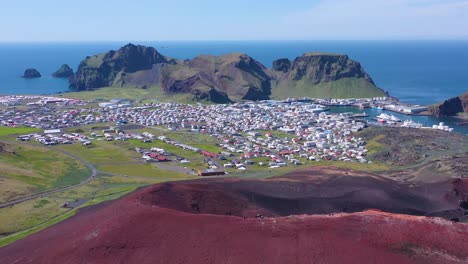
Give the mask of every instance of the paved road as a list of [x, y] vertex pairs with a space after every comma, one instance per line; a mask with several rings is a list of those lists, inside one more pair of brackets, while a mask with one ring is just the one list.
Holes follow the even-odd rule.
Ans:
[[[35, 194], [30, 196], [15, 200], [2, 204], [0, 204], [0, 208], [8, 207], [34, 199], [42, 197], [46, 197], [52, 194], [61, 192], [82, 186], [88, 183], [94, 179], [97, 175], [98, 171], [92, 164], [85, 160], [67, 151], [53, 147], [49, 147], [49, 148], [62, 153], [66, 155], [71, 157], [80, 162], [87, 167], [90, 172], [90, 176], [84, 181], [78, 184], [57, 189]], [[29, 143], [22, 143], [26, 145], [37, 146], [37, 145]], [[8, 143], [7, 141], [3, 143]]]

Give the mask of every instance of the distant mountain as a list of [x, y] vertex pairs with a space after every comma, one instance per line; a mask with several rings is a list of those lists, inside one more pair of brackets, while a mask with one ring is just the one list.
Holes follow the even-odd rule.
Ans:
[[430, 110], [434, 115], [439, 117], [442, 116], [454, 116], [458, 114], [459, 113], [468, 113], [468, 92], [466, 92], [461, 95], [444, 101], [430, 108]]
[[188, 93], [198, 100], [208, 100], [219, 103], [246, 100], [282, 99], [290, 97], [330, 97], [337, 98], [386, 96], [381, 89], [377, 88], [372, 80], [359, 63], [351, 60], [345, 55], [341, 55], [321, 53], [307, 53], [291, 62], [287, 59], [283, 59], [273, 62], [273, 69], [269, 69], [246, 54], [236, 53], [219, 56], [202, 55], [190, 60], [178, 60], [161, 55], [157, 50], [151, 47], [139, 46], [128, 44], [117, 51], [113, 51], [88, 57], [80, 63], [78, 70], [70, 79], [70, 86], [74, 87], [79, 90], [91, 90], [97, 88], [110, 86], [147, 88], [157, 86], [165, 93]]

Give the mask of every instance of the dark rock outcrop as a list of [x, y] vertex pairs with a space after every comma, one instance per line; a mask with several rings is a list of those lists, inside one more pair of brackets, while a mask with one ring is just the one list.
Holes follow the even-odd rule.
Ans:
[[[314, 54], [310, 53], [295, 59], [292, 64], [287, 58], [274, 61], [272, 71], [246, 54], [236, 53], [219, 56], [202, 55], [190, 60], [178, 60], [162, 56], [153, 48], [129, 44], [117, 50], [89, 57], [81, 62], [77, 71], [70, 79], [70, 86], [74, 87], [79, 90], [91, 90], [95, 88], [110, 86], [126, 86], [146, 88], [158, 85], [164, 93], [188, 93], [198, 100], [209, 100], [218, 103], [245, 100], [260, 100], [269, 99], [272, 94], [272, 84], [274, 80], [275, 88], [290, 89], [292, 83], [302, 80], [306, 80], [312, 84], [323, 82], [330, 82], [343, 78], [361, 78], [370, 84], [376, 90], [371, 93], [379, 94], [380, 90], [374, 86], [373, 82], [357, 62], [350, 60], [346, 55]], [[303, 96], [308, 96], [306, 90]]]
[[271, 68], [275, 71], [284, 72], [284, 73], [288, 72], [291, 66], [291, 63], [289, 59], [285, 58], [281, 59], [280, 59], [273, 61], [273, 68]]
[[40, 72], [33, 68], [29, 68], [31, 69], [26, 69], [23, 76], [21, 77], [28, 79], [36, 78], [40, 78], [41, 76]]
[[468, 92], [465, 92], [465, 93], [457, 97], [452, 98], [445, 101], [435, 106], [430, 108], [430, 110], [432, 114], [438, 117], [443, 116], [454, 116], [458, 114], [459, 113], [468, 113]]
[[54, 76], [52, 77], [61, 78], [68, 78], [72, 76], [73, 76], [74, 73], [71, 67], [68, 66], [70, 65], [64, 64], [57, 70], [57, 71], [52, 74]]

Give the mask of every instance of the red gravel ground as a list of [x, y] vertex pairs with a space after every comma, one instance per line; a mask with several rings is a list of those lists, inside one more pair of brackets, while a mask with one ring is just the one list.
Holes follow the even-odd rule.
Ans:
[[[322, 215], [304, 215], [282, 216], [292, 211], [313, 211], [307, 203], [320, 201], [317, 197], [333, 202], [322, 202], [320, 210], [334, 210], [342, 205], [342, 200], [335, 198], [342, 196], [362, 202], [365, 197], [380, 197], [380, 201], [394, 203], [390, 208], [395, 211], [407, 209], [400, 207], [400, 200], [406, 187], [376, 176], [343, 170], [320, 170], [316, 169], [268, 180], [244, 180], [222, 179], [162, 184], [143, 189], [116, 201], [84, 209], [74, 217], [20, 241], [0, 249], [0, 263], [195, 263], [418, 263], [468, 263], [468, 225], [435, 218], [387, 213], [375, 210], [353, 213], [341, 213]], [[425, 208], [438, 208], [446, 202], [431, 206], [434, 197], [445, 194], [440, 191], [431, 196], [416, 195], [420, 192], [413, 192], [410, 197], [429, 203], [420, 208], [410, 205], [417, 212]], [[349, 196], [349, 193], [364, 192], [365, 196]], [[441, 186], [451, 192], [449, 183]], [[258, 213], [271, 217], [255, 218]], [[369, 190], [377, 187], [381, 188], [376, 193]], [[338, 188], [331, 188], [333, 181]], [[282, 203], [279, 207], [274, 203]]]

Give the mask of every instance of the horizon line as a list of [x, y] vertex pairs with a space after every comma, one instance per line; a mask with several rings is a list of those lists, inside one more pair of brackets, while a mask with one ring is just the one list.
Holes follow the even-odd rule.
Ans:
[[144, 42], [330, 42], [334, 41], [339, 42], [423, 42], [434, 41], [467, 42], [468, 38], [464, 38], [462, 39], [293, 39], [279, 40], [275, 39], [251, 40], [247, 39], [243, 40], [215, 40], [211, 39], [201, 40], [182, 40], [184, 39], [176, 40], [0, 40], [0, 43], [5, 43], [12, 44], [19, 43], [17, 44], [26, 43], [121, 43]]

